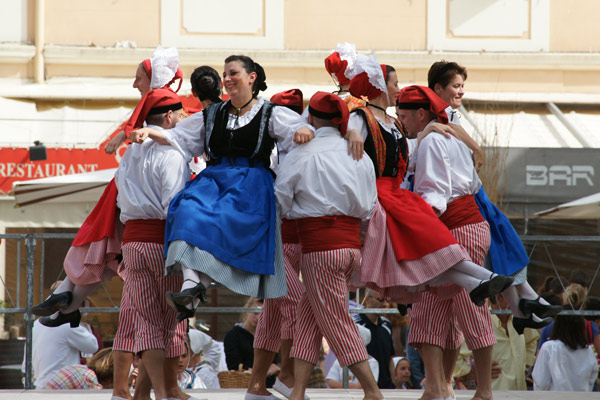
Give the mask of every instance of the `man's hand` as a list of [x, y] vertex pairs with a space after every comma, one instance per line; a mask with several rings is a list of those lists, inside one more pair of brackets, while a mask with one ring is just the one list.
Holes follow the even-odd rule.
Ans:
[[148, 136], [150, 132], [151, 131], [147, 128], [141, 128], [139, 129], [131, 132], [129, 136], [129, 138], [132, 142], [137, 143], [142, 143]]
[[104, 150], [107, 154], [114, 154], [122, 143], [127, 139], [125, 132], [121, 131], [114, 137], [105, 145]]
[[364, 141], [361, 134], [358, 130], [349, 130], [344, 137], [348, 142], [348, 154], [353, 156], [354, 159], [358, 161], [363, 157], [364, 151]]
[[294, 135], [293, 140], [295, 143], [300, 144], [306, 143], [313, 139], [314, 135], [313, 131], [309, 128], [305, 126], [303, 126], [296, 131]]
[[491, 379], [496, 379], [501, 375], [502, 371], [502, 368], [500, 367], [498, 362], [494, 361], [492, 363]]

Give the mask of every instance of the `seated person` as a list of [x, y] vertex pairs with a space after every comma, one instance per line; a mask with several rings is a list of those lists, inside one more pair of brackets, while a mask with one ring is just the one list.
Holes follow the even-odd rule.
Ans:
[[114, 364], [112, 354], [112, 348], [104, 348], [87, 360], [87, 365], [75, 365], [63, 368], [56, 372], [41, 388], [45, 390], [89, 389], [111, 389], [113, 386], [113, 368]]
[[401, 389], [412, 389], [411, 376], [411, 369], [409, 360], [405, 357], [394, 357], [393, 359], [395, 366], [395, 374], [393, 378], [396, 388]]

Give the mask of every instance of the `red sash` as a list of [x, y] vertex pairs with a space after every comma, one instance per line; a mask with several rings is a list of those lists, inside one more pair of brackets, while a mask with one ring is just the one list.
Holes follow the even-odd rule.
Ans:
[[282, 243], [299, 243], [298, 231], [297, 230], [296, 220], [291, 220], [283, 218], [282, 220], [281, 229]]
[[359, 219], [347, 216], [326, 216], [322, 217], [297, 219], [298, 234], [302, 248], [302, 254], [319, 251], [325, 251], [344, 248], [361, 248], [361, 244], [359, 232]]
[[85, 220], [73, 241], [72, 246], [81, 246], [86, 244], [100, 241], [105, 237], [113, 238], [115, 223], [117, 216], [117, 208], [116, 204], [117, 190], [114, 177], [108, 184], [97, 204]]
[[450, 229], [455, 229], [466, 225], [484, 222], [485, 220], [480, 212], [473, 195], [466, 195], [458, 198], [449, 203], [445, 212], [438, 218]]
[[140, 242], [164, 244], [165, 238], [165, 227], [166, 221], [158, 219], [140, 219], [136, 220], [130, 220], [125, 223], [125, 229], [122, 241], [122, 245], [131, 242]]

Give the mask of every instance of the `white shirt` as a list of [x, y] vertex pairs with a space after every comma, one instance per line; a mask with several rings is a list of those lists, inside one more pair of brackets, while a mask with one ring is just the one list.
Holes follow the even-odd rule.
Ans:
[[590, 346], [576, 350], [569, 349], [561, 340], [549, 340], [542, 345], [533, 369], [532, 375], [534, 382], [534, 390], [567, 391], [591, 391], [598, 373], [598, 364], [593, 351]]
[[473, 164], [472, 157], [472, 151], [461, 141], [452, 136], [448, 138], [438, 134], [430, 134], [421, 141], [417, 151], [414, 182], [414, 192], [418, 194], [440, 215], [446, 211], [448, 203], [461, 196], [477, 194], [482, 185]]
[[[194, 157], [204, 154], [205, 130], [204, 118], [202, 112], [198, 112], [181, 121], [173, 128], [169, 130], [164, 130], [165, 138], [170, 144], [181, 151], [185, 156], [188, 162]], [[279, 107], [277, 106], [273, 108], [269, 123], [268, 132], [271, 137], [277, 140], [279, 155], [279, 162], [281, 163], [287, 151], [294, 147], [293, 138], [294, 133], [302, 126], [310, 127], [297, 113], [285, 107]], [[238, 117], [229, 113], [227, 125], [227, 129], [238, 129], [250, 123], [260, 110], [265, 101], [260, 97], [257, 102], [253, 105], [250, 111]]]
[[460, 121], [459, 113], [450, 106], [448, 106], [445, 110], [446, 113], [448, 117], [449, 123], [455, 124], [456, 125], [462, 125]]
[[[98, 349], [98, 343], [96, 338], [91, 332], [82, 325], [76, 328], [71, 328], [69, 324], [64, 324], [57, 327], [46, 327], [36, 320], [33, 325], [32, 350], [32, 364], [36, 387], [41, 388], [54, 376], [56, 372], [65, 367], [76, 365], [80, 365], [80, 353], [89, 354], [95, 353]], [[23, 370], [25, 365], [25, 359], [23, 362]]]
[[[142, 144], [133, 144], [127, 149], [115, 174], [115, 182], [118, 189], [117, 203], [121, 210], [120, 218], [123, 223], [129, 220], [140, 219], [166, 219], [169, 203], [190, 178], [191, 171], [182, 153], [171, 146], [159, 144], [150, 139], [146, 139]], [[152, 128], [162, 130], [159, 126], [152, 126]]]
[[345, 215], [361, 219], [367, 219], [375, 206], [376, 192], [374, 168], [369, 157], [364, 157], [359, 161], [355, 161], [348, 153], [348, 142], [342, 138], [339, 130], [331, 127], [324, 127], [317, 130], [314, 139], [307, 143], [293, 149], [281, 164], [275, 185], [275, 192], [282, 216], [291, 219], [340, 215]]
[[[340, 362], [336, 359], [334, 363], [329, 370], [326, 377], [326, 380], [329, 379], [339, 382], [343, 382], [343, 369], [339, 363]], [[379, 375], [379, 365], [376, 359], [371, 356], [369, 356], [368, 362], [375, 380], [377, 382]], [[359, 383], [358, 379], [354, 375], [349, 369], [349, 382], [354, 383]]]

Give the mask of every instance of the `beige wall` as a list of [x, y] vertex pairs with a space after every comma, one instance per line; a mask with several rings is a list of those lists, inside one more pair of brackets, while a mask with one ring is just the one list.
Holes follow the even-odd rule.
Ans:
[[96, 46], [112, 46], [117, 42], [127, 40], [134, 41], [138, 47], [155, 47], [159, 42], [159, 32], [160, 12], [158, 0], [94, 0], [90, 1], [74, 0], [46, 0], [46, 43], [65, 45]]
[[423, 50], [426, 46], [426, 0], [369, 0], [368, 5], [362, 0], [341, 0], [333, 1], [311, 0], [285, 0], [285, 48], [294, 50], [301, 49], [315, 49], [326, 50], [334, 48], [336, 43], [345, 41], [355, 43], [358, 49], [387, 50]]
[[550, 51], [557, 52], [596, 52], [600, 51], [600, 25], [598, 22], [598, 15], [600, 15], [600, 2], [596, 0], [551, 0], [550, 17]]

